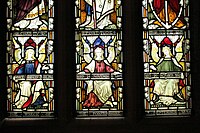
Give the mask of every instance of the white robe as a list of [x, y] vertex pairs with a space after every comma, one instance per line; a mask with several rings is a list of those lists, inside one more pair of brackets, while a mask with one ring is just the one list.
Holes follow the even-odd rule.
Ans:
[[[87, 90], [87, 94], [93, 91], [102, 103], [105, 103], [108, 99], [111, 95], [112, 97], [112, 92], [111, 85], [112, 85], [111, 81], [99, 80], [88, 80], [90, 81], [86, 81], [87, 85], [88, 85]], [[94, 73], [95, 67], [95, 60], [92, 60], [90, 64], [84, 68], [88, 69], [91, 73]], [[110, 64], [105, 60], [104, 59], [104, 63], [108, 65]]]
[[42, 81], [38, 81], [32, 86], [30, 81], [21, 81], [19, 84], [19, 88], [20, 88], [18, 93], [17, 94], [15, 98], [15, 106], [16, 104], [17, 108], [21, 108], [31, 95], [32, 93], [33, 95], [33, 99], [31, 103], [32, 105], [37, 99], [39, 95], [40, 97], [40, 93], [41, 89], [44, 94], [44, 86]]
[[[95, 0], [95, 3], [96, 7], [95, 5], [96, 11], [96, 18], [97, 28], [102, 29], [110, 24], [112, 24], [111, 20], [110, 22], [109, 13], [110, 15], [113, 11], [114, 13], [114, 0]], [[94, 14], [92, 14], [92, 18], [91, 22], [85, 27], [91, 28], [94, 28]], [[91, 2], [94, 0], [85, 0], [89, 5], [93, 7], [93, 3]]]
[[158, 96], [159, 95], [160, 102], [165, 103], [163, 104], [169, 105], [176, 102], [178, 101], [174, 99], [173, 96], [178, 93], [179, 89], [178, 91], [178, 85], [179, 79], [156, 79], [155, 81], [154, 94], [155, 92]]
[[41, 20], [40, 22], [39, 15], [43, 15], [41, 14], [45, 13], [45, 9], [44, 0], [42, 0], [40, 4], [31, 10], [22, 20], [14, 24], [15, 27], [19, 27], [23, 29], [23, 28], [27, 28], [31, 29], [35, 28], [36, 29], [41, 25], [43, 24]]

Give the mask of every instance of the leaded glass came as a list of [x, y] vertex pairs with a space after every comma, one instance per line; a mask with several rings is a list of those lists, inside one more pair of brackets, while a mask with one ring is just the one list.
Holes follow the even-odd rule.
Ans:
[[121, 0], [76, 0], [75, 3], [76, 4], [75, 11], [76, 27], [75, 31], [76, 51], [76, 92], [76, 107], [77, 117], [99, 117], [104, 116], [108, 117], [115, 116], [123, 116], [123, 80], [122, 75], [123, 71], [122, 67], [123, 61], [123, 54], [122, 50], [123, 46], [122, 39], [122, 9]]
[[191, 91], [190, 57], [190, 41], [189, 18], [189, 0], [143, 0], [142, 3], [143, 30], [143, 45], [144, 79], [144, 84], [145, 100], [144, 98], [145, 110], [146, 116], [181, 116], [190, 115], [192, 106]]
[[54, 30], [53, 26], [54, 16], [54, 0], [8, 0], [7, 3], [7, 51], [6, 55], [7, 71], [7, 75], [6, 79], [7, 85], [7, 107], [8, 117], [27, 117], [31, 118], [48, 117], [54, 117], [54, 80], [53, 76], [54, 72], [54, 53], [53, 49], [54, 39]]

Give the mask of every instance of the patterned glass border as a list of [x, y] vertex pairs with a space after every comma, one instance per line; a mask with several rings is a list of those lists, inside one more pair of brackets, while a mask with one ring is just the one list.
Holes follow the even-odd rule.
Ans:
[[75, 31], [76, 51], [76, 92], [76, 109], [77, 117], [81, 118], [86, 117], [117, 117], [123, 116], [123, 79], [122, 75], [123, 71], [122, 67], [123, 61], [123, 55], [122, 48], [123, 50], [122, 35], [122, 9], [121, 0], [75, 0], [75, 13], [76, 27]]
[[144, 104], [146, 116], [186, 116], [191, 115], [192, 102], [191, 95], [191, 85], [190, 62], [190, 41], [189, 18], [189, 0], [143, 0], [142, 3], [143, 30], [143, 45], [144, 79], [144, 96], [145, 94]]
[[7, 95], [7, 116], [13, 118], [33, 118], [50, 117], [54, 117], [54, 80], [53, 76], [54, 72], [54, 53], [53, 49], [54, 39], [54, 0], [8, 0], [7, 3], [6, 14], [7, 12], [7, 51], [6, 55], [7, 71], [6, 83]]

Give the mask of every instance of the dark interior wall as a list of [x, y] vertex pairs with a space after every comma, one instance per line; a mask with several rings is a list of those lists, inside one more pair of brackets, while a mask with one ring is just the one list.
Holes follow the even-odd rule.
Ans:
[[56, 54], [55, 67], [55, 81], [56, 90], [55, 92], [57, 117], [54, 119], [32, 120], [12, 119], [5, 119], [5, 106], [6, 108], [5, 100], [6, 91], [4, 90], [5, 86], [6, 65], [4, 64], [5, 60], [6, 42], [5, 38], [6, 31], [5, 6], [7, 1], [2, 1], [0, 6], [1, 14], [0, 24], [1, 30], [0, 44], [1, 48], [0, 65], [0, 112], [1, 121], [0, 132], [3, 133], [26, 133], [24, 132], [33, 133], [60, 133], [58, 132], [67, 133], [112, 133], [155, 132], [159, 133], [162, 132], [170, 132], [174, 133], [185, 132], [199, 132], [200, 114], [200, 75], [199, 71], [200, 65], [200, 47], [199, 43], [200, 37], [199, 31], [200, 29], [199, 24], [200, 15], [199, 2], [192, 0], [190, 0], [190, 17], [191, 39], [191, 52], [192, 64], [191, 68], [192, 72], [192, 86], [193, 108], [192, 116], [183, 118], [144, 118], [143, 101], [143, 66], [142, 53], [143, 49], [142, 42], [142, 35], [141, 0], [123, 0], [123, 33], [124, 57], [124, 64], [125, 98], [125, 118], [122, 120], [110, 119], [92, 120], [94, 119], [82, 120], [78, 120], [74, 118], [74, 110], [75, 108], [73, 102], [75, 98], [75, 72], [75, 44], [73, 39], [74, 37], [74, 1], [59, 0], [55, 2], [56, 11], [55, 16], [55, 31], [56, 35], [55, 46], [54, 46]]

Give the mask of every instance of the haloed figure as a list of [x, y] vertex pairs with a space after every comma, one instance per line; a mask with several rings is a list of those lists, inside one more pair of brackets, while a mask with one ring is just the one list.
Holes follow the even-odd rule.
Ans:
[[[87, 83], [87, 92], [88, 98], [83, 105], [83, 106], [88, 107], [97, 107], [105, 105], [103, 104], [110, 105], [112, 108], [113, 106], [113, 105], [109, 98], [114, 99], [112, 95], [112, 91], [111, 87], [112, 83], [110, 80], [106, 81], [107, 80], [92, 80], [88, 81], [84, 81]], [[108, 62], [108, 61], [104, 59], [104, 48], [99, 46], [97, 46], [94, 51], [94, 59], [85, 67], [84, 72], [87, 73], [114, 73], [115, 71], [112, 67]]]
[[34, 49], [30, 48], [28, 49], [26, 49], [24, 61], [22, 63], [23, 66], [19, 69], [18, 68], [17, 74], [23, 74], [21, 73], [28, 74], [32, 74], [36, 73], [38, 74], [40, 73], [41, 65], [40, 63], [39, 65], [38, 59], [37, 61], [35, 57], [35, 53]]
[[[18, 92], [15, 98], [15, 104], [17, 107], [18, 108], [24, 109], [30, 106], [37, 106], [42, 105], [46, 102], [45, 93], [45, 89], [43, 81], [30, 80], [21, 81], [15, 80], [16, 84], [16, 89], [17, 87]], [[30, 44], [25, 47], [25, 57], [21, 59], [16, 57], [15, 57], [19, 65], [15, 70], [14, 73], [16, 75], [23, 75], [42, 74], [42, 69], [49, 69], [45, 67], [47, 66], [42, 66], [39, 62], [37, 58], [35, 56], [35, 43], [31, 40], [29, 39]], [[16, 49], [15, 51], [15, 55], [17, 55], [18, 51]], [[16, 47], [18, 46], [14, 40], [15, 46]]]
[[[169, 105], [178, 101], [182, 101], [184, 100], [182, 96], [181, 98], [179, 87], [179, 80], [181, 79], [168, 78], [170, 79], [156, 79], [154, 80], [155, 84], [153, 92], [155, 94], [154, 96], [154, 100], [158, 100], [164, 104]], [[176, 58], [174, 58], [171, 52], [171, 50], [169, 46], [164, 46], [162, 49], [163, 55], [160, 59], [156, 66], [156, 68], [154, 65], [150, 66], [151, 69], [156, 71], [159, 72], [177, 72], [182, 70], [182, 66], [177, 62]], [[158, 98], [159, 96], [159, 99]]]

